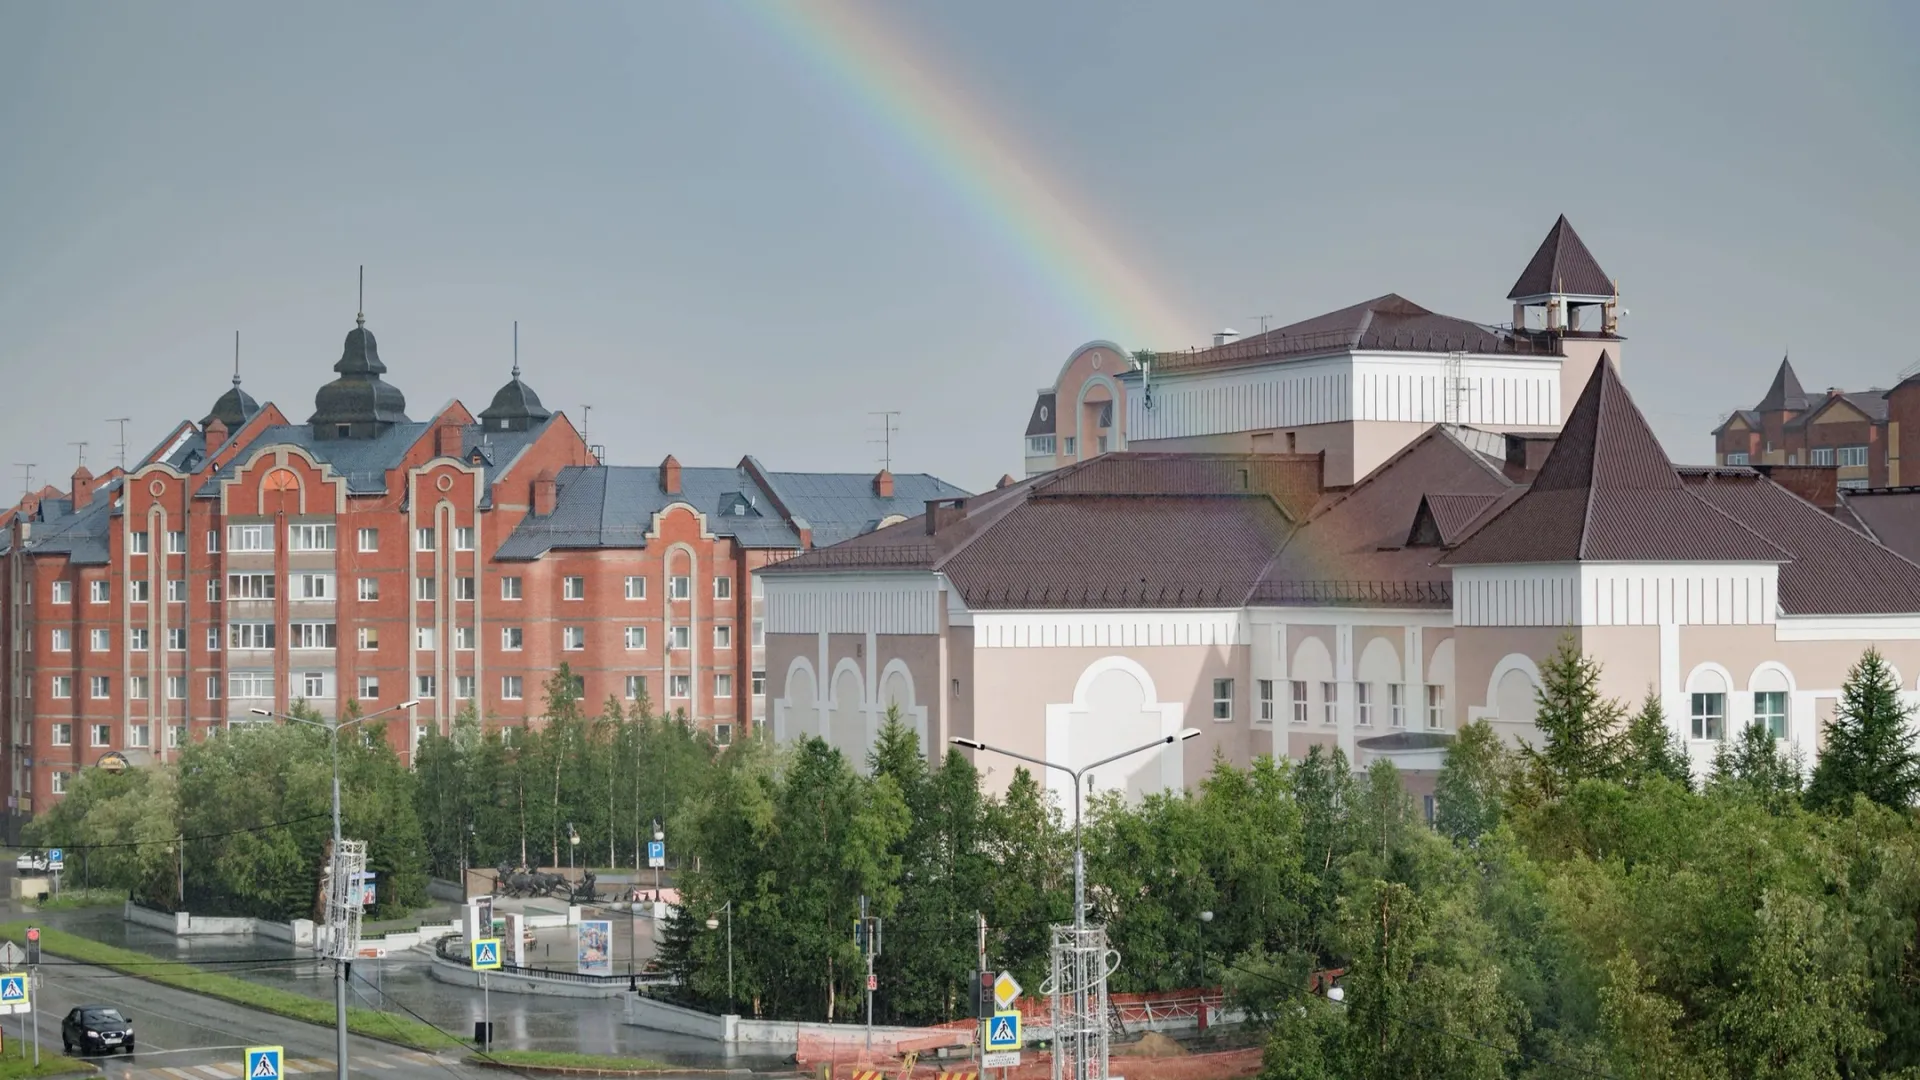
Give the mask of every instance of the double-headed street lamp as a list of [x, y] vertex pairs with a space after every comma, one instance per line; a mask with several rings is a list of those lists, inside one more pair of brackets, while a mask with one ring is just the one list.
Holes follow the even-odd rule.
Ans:
[[[328, 732], [332, 764], [332, 825], [336, 872], [342, 840], [342, 808], [338, 736], [341, 728], [359, 724], [399, 711], [412, 709], [420, 703], [418, 699], [409, 699], [389, 708], [343, 721], [336, 719], [332, 721], [315, 720], [283, 714], [260, 708], [252, 708], [248, 711], [255, 715], [324, 729]], [[338, 1080], [348, 1080], [347, 986], [346, 981], [348, 960], [335, 942], [336, 1054]], [[335, 881], [334, 888], [342, 888], [341, 883]], [[351, 888], [353, 883], [348, 881], [344, 887]]]
[[[731, 900], [728, 900], [719, 911], [726, 915], [727, 935], [729, 1009], [731, 1013], [737, 1010], [734, 992], [733, 963], [733, 945]], [[720, 921], [717, 913], [706, 918], [705, 925], [710, 931], [719, 929]]]
[[[1084, 775], [1095, 769], [1139, 753], [1180, 743], [1198, 736], [1200, 731], [1194, 728], [1186, 728], [1178, 732], [1075, 768], [987, 744], [979, 740], [955, 736], [948, 740], [954, 745], [978, 751], [989, 751], [1068, 774], [1074, 785], [1074, 924], [1076, 949], [1084, 947], [1085, 917], [1086, 912], [1081, 782]], [[1084, 1029], [1074, 1032], [1075, 1080], [1087, 1080], [1087, 1050]], [[1075, 978], [1073, 988], [1075, 1016], [1084, 1020], [1088, 1010], [1086, 978]]]

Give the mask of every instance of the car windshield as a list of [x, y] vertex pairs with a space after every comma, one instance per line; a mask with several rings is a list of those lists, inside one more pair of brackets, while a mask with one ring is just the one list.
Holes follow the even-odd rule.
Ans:
[[127, 1023], [124, 1018], [116, 1009], [98, 1009], [86, 1011], [83, 1018], [85, 1023], [99, 1025], [115, 1025]]

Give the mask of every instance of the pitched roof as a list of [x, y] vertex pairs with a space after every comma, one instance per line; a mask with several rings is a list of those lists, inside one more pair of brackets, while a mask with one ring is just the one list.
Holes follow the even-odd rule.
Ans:
[[87, 505], [76, 512], [69, 497], [43, 498], [28, 519], [34, 527], [24, 549], [31, 554], [65, 554], [74, 565], [107, 565], [110, 561], [108, 535], [118, 511], [113, 505], [117, 491], [124, 483], [124, 476], [116, 476], [101, 483], [95, 488]]
[[1025, 435], [1029, 437], [1040, 435], [1050, 435], [1056, 432], [1055, 422], [1056, 416], [1055, 410], [1056, 392], [1047, 391], [1040, 393], [1026, 429]]
[[1442, 561], [1450, 565], [1592, 561], [1787, 561], [1787, 553], [1694, 494], [1682, 482], [1621, 381], [1610, 358], [1604, 355], [1527, 493], [1481, 527]]
[[1840, 505], [1873, 539], [1910, 560], [1920, 561], [1920, 488], [1901, 487], [1863, 490], [1843, 490], [1839, 492]]
[[1800, 411], [1810, 407], [1810, 402], [1788, 358], [1784, 357], [1767, 392], [1755, 407], [1755, 411], [1767, 412], [1776, 411]]
[[1510, 300], [1556, 295], [1611, 297], [1615, 294], [1615, 285], [1599, 266], [1563, 213], [1557, 220], [1508, 294]]
[[1546, 338], [1435, 313], [1399, 295], [1392, 293], [1219, 346], [1187, 352], [1158, 353], [1153, 358], [1153, 372], [1161, 373], [1327, 355], [1354, 349], [1426, 352], [1514, 353], [1548, 356], [1558, 355], [1556, 344]]
[[1804, 428], [1839, 403], [1844, 403], [1861, 413], [1872, 423], [1880, 423], [1889, 419], [1888, 390], [1875, 388], [1864, 391], [1830, 391], [1823, 397], [1813, 398], [1809, 410], [1788, 420], [1785, 426], [1791, 429]]
[[1711, 433], [1717, 435], [1724, 431], [1732, 424], [1735, 419], [1739, 419], [1746, 423], [1750, 429], [1759, 430], [1762, 424], [1762, 417], [1759, 410], [1741, 409], [1732, 411]]

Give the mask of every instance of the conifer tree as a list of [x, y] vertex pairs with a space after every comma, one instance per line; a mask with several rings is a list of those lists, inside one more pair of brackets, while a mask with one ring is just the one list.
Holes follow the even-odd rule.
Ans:
[[1650, 686], [1640, 709], [1630, 721], [1625, 734], [1624, 779], [1628, 786], [1635, 787], [1655, 777], [1663, 777], [1685, 788], [1691, 787], [1691, 770], [1687, 756], [1678, 737], [1669, 726], [1660, 699]]
[[1617, 702], [1599, 695], [1600, 665], [1581, 653], [1569, 635], [1540, 669], [1542, 684], [1536, 692], [1536, 725], [1542, 736], [1542, 746], [1523, 748], [1523, 753], [1543, 794], [1550, 798], [1562, 796], [1584, 779], [1616, 780], [1621, 771], [1625, 738], [1622, 729], [1624, 711]]
[[1900, 688], [1889, 666], [1874, 647], [1870, 647], [1850, 671], [1833, 718], [1825, 724], [1825, 743], [1805, 797], [1809, 807], [1847, 809], [1856, 793], [1887, 806], [1903, 809], [1911, 805], [1920, 786], [1920, 757], [1915, 750], [1915, 737], [1909, 723], [1913, 709], [1899, 700]]
[[1804, 781], [1798, 756], [1781, 755], [1774, 739], [1764, 724], [1754, 723], [1746, 728], [1734, 744], [1722, 743], [1715, 755], [1709, 786], [1714, 791], [1758, 800], [1772, 812], [1779, 813], [1799, 799]]

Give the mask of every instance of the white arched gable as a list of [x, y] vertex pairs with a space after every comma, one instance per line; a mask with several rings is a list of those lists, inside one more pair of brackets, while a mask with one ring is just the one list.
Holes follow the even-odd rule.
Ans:
[[1730, 673], [1720, 663], [1706, 662], [1695, 667], [1688, 675], [1685, 685], [1687, 693], [1731, 693], [1735, 685]]
[[1392, 683], [1401, 681], [1404, 670], [1398, 653], [1390, 640], [1384, 637], [1375, 637], [1362, 649], [1356, 669], [1356, 681], [1370, 683]]
[[1084, 354], [1091, 350], [1103, 348], [1110, 351], [1118, 358], [1117, 367], [1124, 371], [1129, 362], [1129, 354], [1116, 344], [1105, 340], [1096, 340], [1084, 344], [1073, 350], [1062, 366], [1051, 389], [1056, 392], [1071, 370], [1074, 363]]
[[885, 665], [879, 681], [879, 697], [877, 703], [884, 721], [885, 709], [898, 704], [903, 723], [915, 731], [923, 755], [931, 759], [935, 757], [934, 750], [929, 744], [929, 733], [927, 729], [927, 707], [918, 703], [911, 670], [904, 660], [896, 657]]
[[827, 728], [824, 736], [827, 742], [847, 755], [857, 765], [863, 761], [872, 739], [864, 676], [860, 667], [853, 659], [843, 657], [835, 666], [828, 690], [830, 695]]
[[[1322, 640], [1317, 636], [1302, 635], [1299, 645], [1295, 649], [1288, 670], [1292, 679], [1315, 684], [1334, 679], [1334, 670], [1331, 654]], [[1312, 687], [1317, 690], [1317, 684]]]
[[[1115, 655], [1094, 660], [1078, 676], [1071, 702], [1046, 705], [1045, 758], [1076, 768], [1181, 731], [1185, 703], [1159, 701], [1154, 679], [1142, 665], [1130, 657]], [[1176, 743], [1158, 751], [1149, 751], [1105, 766], [1093, 775], [1091, 786], [1094, 790], [1121, 790], [1131, 799], [1160, 790], [1177, 790], [1184, 785], [1183, 744]], [[1073, 796], [1072, 779], [1058, 770], [1047, 770], [1047, 788], [1069, 803]]]
[[820, 735], [818, 682], [811, 663], [804, 656], [796, 656], [789, 665], [783, 686], [783, 696], [774, 702], [774, 737], [776, 742], [787, 742]]
[[1798, 688], [1791, 672], [1785, 665], [1775, 661], [1766, 661], [1756, 666], [1750, 675], [1747, 684], [1749, 690], [1757, 692], [1793, 692]]
[[1509, 653], [1497, 662], [1489, 677], [1485, 700], [1488, 707], [1484, 712], [1493, 714], [1494, 718], [1498, 718], [1497, 706], [1501, 686], [1510, 673], [1518, 672], [1524, 675], [1531, 686], [1538, 688], [1542, 681], [1536, 662], [1531, 657], [1521, 653]]

